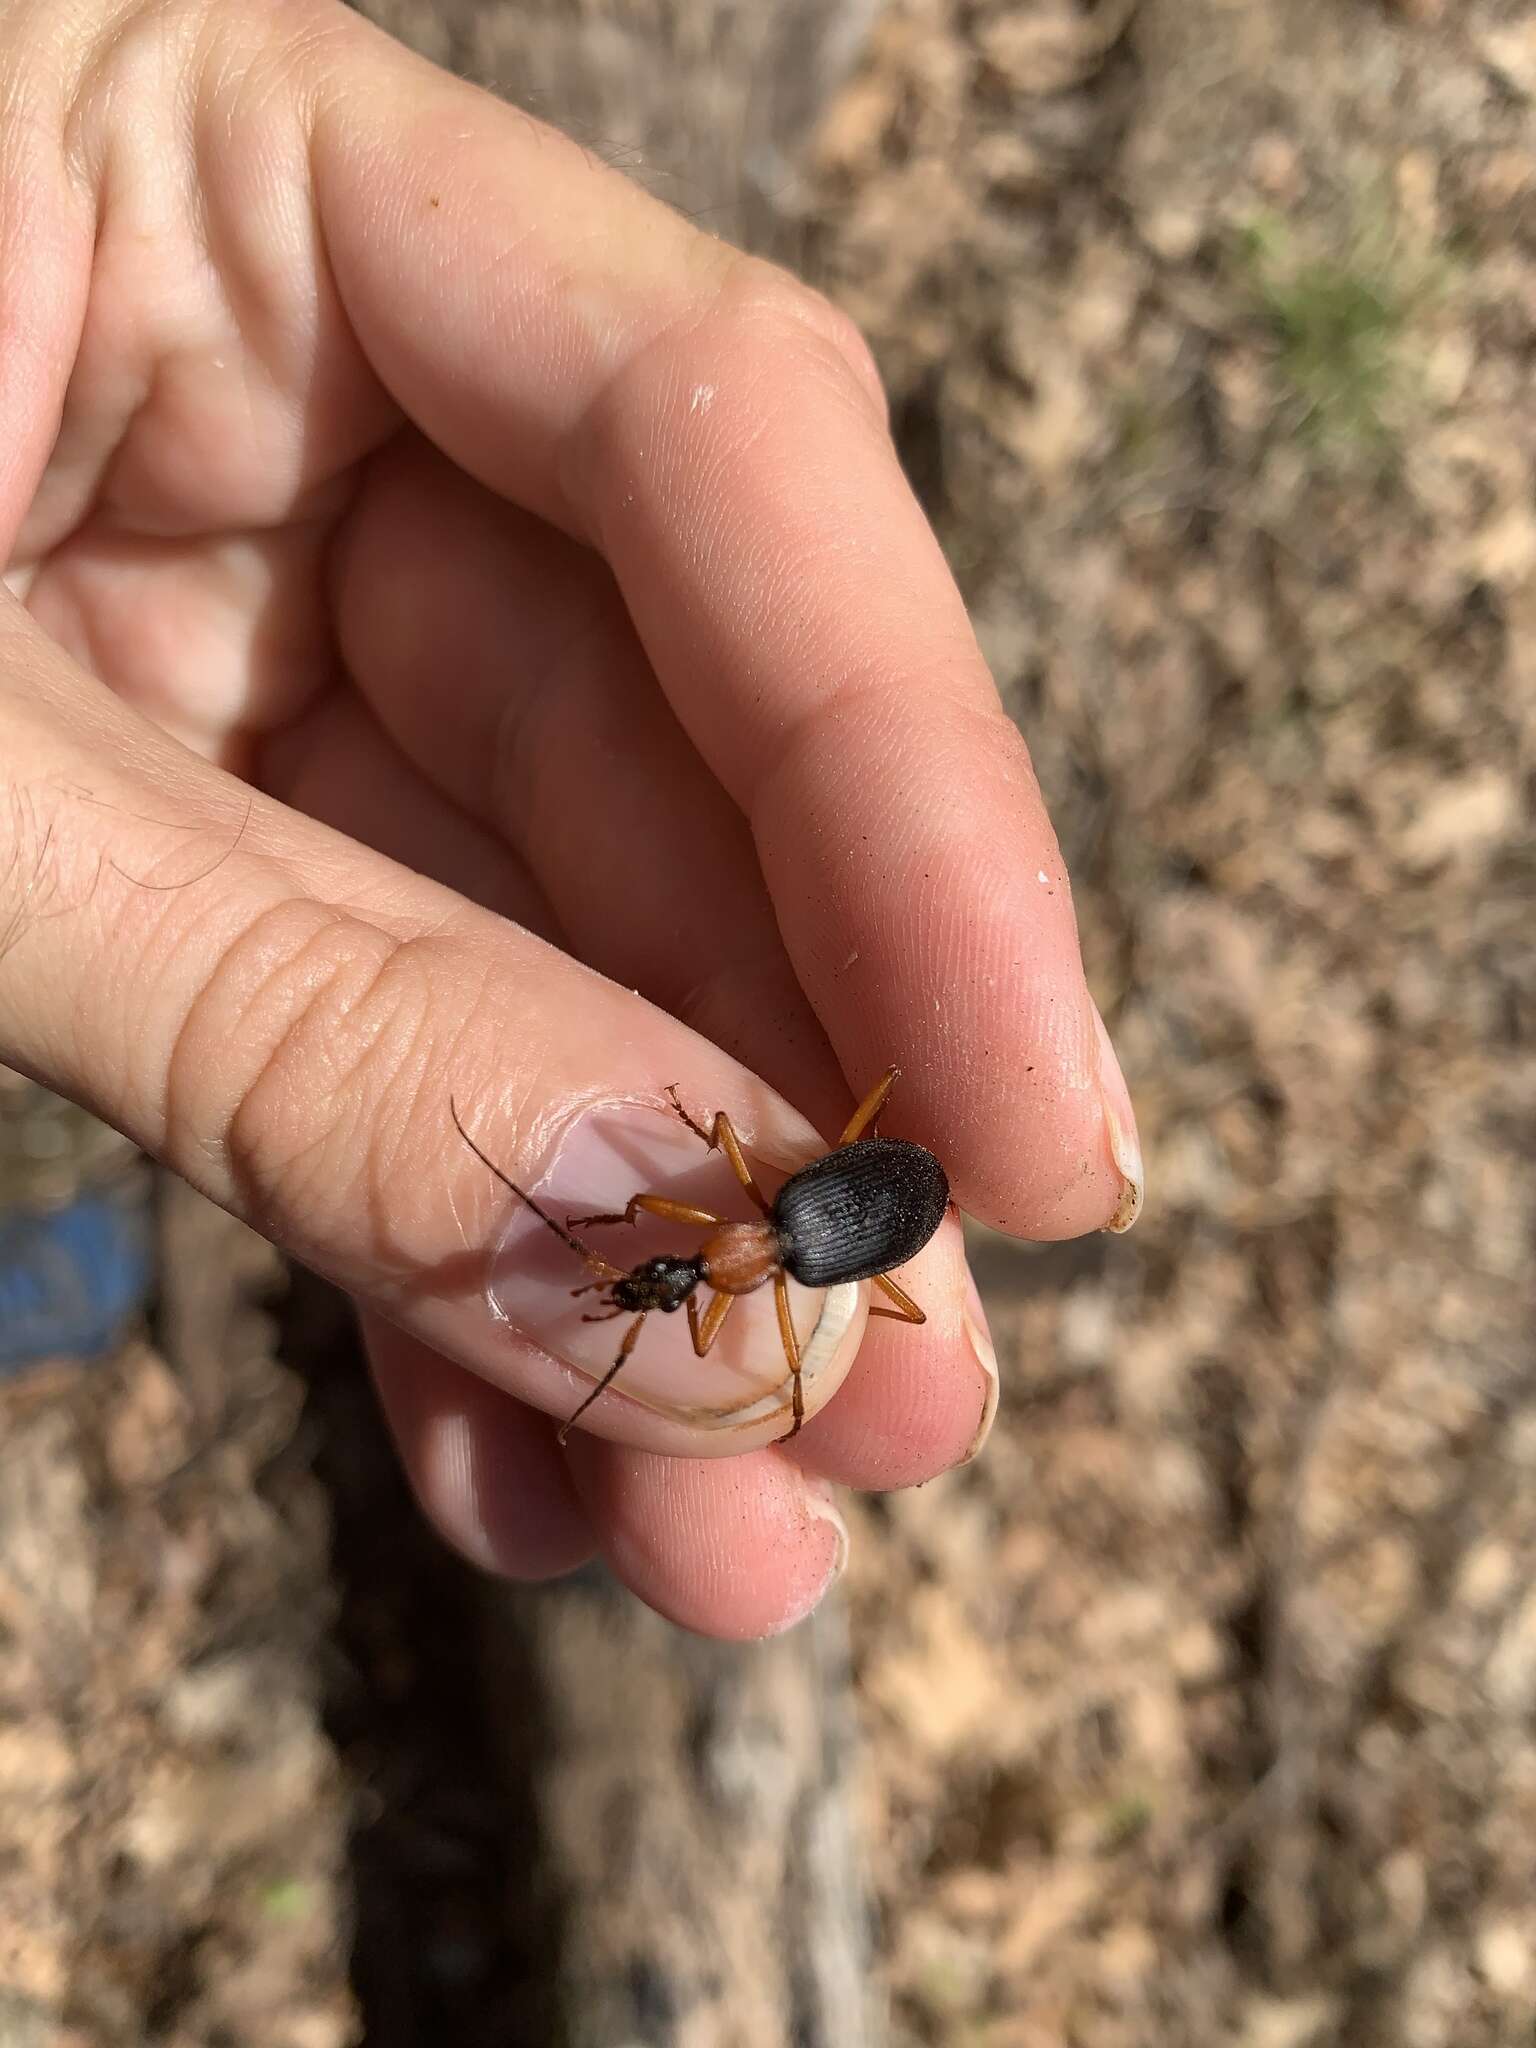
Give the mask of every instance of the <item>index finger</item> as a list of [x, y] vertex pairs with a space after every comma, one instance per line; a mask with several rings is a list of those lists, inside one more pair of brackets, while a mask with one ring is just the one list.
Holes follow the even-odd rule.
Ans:
[[892, 1060], [907, 1071], [900, 1123], [944, 1157], [962, 1205], [1005, 1230], [1052, 1238], [1133, 1218], [1142, 1174], [1129, 1103], [1084, 982], [1065, 870], [1021, 740], [1002, 710], [938, 547], [899, 470], [869, 358], [842, 316], [786, 277], [702, 235], [556, 133], [418, 62], [358, 24], [358, 60], [373, 76], [321, 101], [312, 149], [321, 221], [342, 302], [373, 367], [402, 407], [465, 469], [603, 552], [678, 717], [749, 819], [787, 950], [849, 1077], [859, 1087]]

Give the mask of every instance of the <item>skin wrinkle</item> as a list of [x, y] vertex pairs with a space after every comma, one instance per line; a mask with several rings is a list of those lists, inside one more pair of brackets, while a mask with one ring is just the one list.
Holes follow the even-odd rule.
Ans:
[[[427, 1193], [419, 1171], [420, 1150], [409, 1142], [413, 1126], [425, 1120], [426, 1100], [442, 1067], [442, 1050], [435, 1031], [436, 986], [433, 957], [453, 946], [424, 935], [399, 942], [349, 1013], [349, 1019], [383, 1004], [383, 1015], [366, 1021], [354, 1055], [340, 1069], [333, 1095], [351, 1116], [350, 1132], [333, 1128], [331, 1139], [359, 1163], [366, 1176], [365, 1212], [373, 1219], [376, 1238], [401, 1237], [410, 1196]], [[379, 1084], [369, 1086], [369, 1069], [383, 1066]], [[435, 1188], [428, 1197], [434, 1217], [441, 1203]]]
[[[286, 896], [262, 908], [221, 952], [175, 1024], [166, 1065], [165, 1124], [168, 1143], [179, 1124], [206, 1145], [211, 1139], [222, 1164], [225, 1200], [238, 1188], [273, 1222], [285, 1211], [279, 1181], [292, 1149], [284, 1144], [273, 1165], [262, 1158], [274, 1149], [256, 1108], [258, 1097], [284, 1094], [297, 1038], [311, 1032], [318, 1006], [366, 967], [361, 955], [366, 945], [374, 951], [373, 973], [380, 973], [396, 940], [306, 896]], [[241, 1070], [211, 1091], [203, 1079], [225, 1068], [231, 1045], [242, 1050]], [[225, 1049], [220, 1060], [206, 1057], [211, 1043]], [[297, 1150], [306, 1151], [313, 1134], [305, 1133]], [[249, 1142], [241, 1134], [253, 1126]]]
[[[172, 962], [189, 955], [200, 956], [223, 943], [223, 935], [210, 932], [206, 922], [187, 920], [185, 900], [178, 889], [164, 892], [137, 889], [125, 878], [108, 908], [113, 920], [110, 933], [104, 931], [93, 944], [110, 968], [134, 961], [137, 977], [147, 986], [162, 989], [178, 978]], [[259, 873], [293, 887], [294, 875], [288, 864], [257, 854], [254, 848], [240, 856], [242, 871], [254, 860]], [[179, 760], [172, 764], [174, 789], [144, 800], [166, 810], [187, 809], [178, 792], [188, 779]], [[107, 813], [154, 824], [153, 816], [140, 816], [130, 800], [124, 805], [105, 803], [101, 808]], [[142, 729], [146, 751], [157, 758], [167, 749], [147, 726]], [[185, 859], [188, 840], [179, 828], [169, 857]], [[83, 843], [92, 843], [104, 820], [92, 813]], [[144, 874], [152, 873], [153, 852], [135, 854]], [[123, 944], [125, 911], [132, 921], [133, 944]], [[122, 1000], [132, 1015], [145, 1007], [129, 995]], [[166, 932], [172, 941], [170, 952], [157, 944], [157, 933]], [[222, 902], [210, 903], [207, 916], [216, 920], [222, 913]], [[349, 860], [336, 870], [335, 879], [344, 880], [352, 864]], [[243, 813], [250, 796], [243, 789], [236, 791]], [[218, 820], [219, 838], [227, 837], [227, 820]], [[260, 836], [262, 827], [259, 815], [252, 829], [252, 839]], [[166, 763], [156, 758], [149, 772], [160, 772]], [[410, 936], [411, 919], [400, 926], [402, 936]], [[396, 880], [392, 869], [383, 872], [391, 884]], [[237, 896], [233, 878], [229, 894]]]
[[116, 68], [137, 30], [166, 30], [171, 11], [152, 0], [129, 0], [118, 6], [53, 6], [46, 0], [24, 10], [46, 30], [54, 29], [52, 64], [23, 33], [16, 40], [18, 71], [58, 79], [65, 161], [84, 193], [98, 198], [117, 82]]
[[[714, 357], [692, 358], [674, 368], [647, 400], [644, 392], [630, 409], [636, 416], [625, 433], [614, 429], [613, 468], [645, 482], [663, 504], [673, 474], [686, 476], [688, 502], [695, 513], [710, 511], [721, 526], [733, 517], [737, 528], [750, 524], [754, 546], [760, 544], [766, 528], [805, 529], [807, 548], [853, 548], [857, 555], [872, 551], [851, 540], [844, 489], [849, 460], [846, 448], [837, 461], [808, 464], [802, 430], [807, 398], [796, 379], [793, 398], [781, 396], [783, 351], [757, 347], [722, 378]], [[754, 477], [752, 491], [735, 499], [708, 496], [693, 484], [702, 440], [729, 450], [749, 445], [738, 437], [751, 432], [755, 446], [759, 429], [780, 428], [787, 452]], [[715, 378], [715, 399], [692, 433], [656, 433], [656, 425], [669, 426], [693, 382]], [[858, 452], [895, 478], [900, 467], [885, 433], [861, 423]], [[771, 591], [771, 601], [794, 600], [816, 585], [793, 563], [786, 588]], [[661, 480], [646, 473], [645, 459], [658, 442], [667, 460]], [[823, 517], [806, 511], [814, 486], [828, 498]], [[695, 417], [685, 412], [681, 424], [685, 429]], [[825, 433], [835, 422], [821, 422]], [[971, 644], [967, 627], [962, 644]]]
[[[721, 762], [718, 768], [747, 814], [755, 820], [763, 809], [762, 788], [785, 776], [789, 760], [801, 754], [814, 755], [826, 724], [834, 727], [835, 746], [847, 745], [847, 735], [835, 734], [835, 726], [873, 705], [886, 714], [871, 721], [883, 727], [882, 744], [906, 749], [920, 763], [932, 738], [916, 721], [892, 726], [888, 715], [893, 680], [886, 658], [858, 651], [863, 637], [851, 594], [842, 620], [848, 633], [847, 645], [829, 644], [827, 633], [804, 631], [796, 645], [801, 657], [796, 669], [801, 693], [775, 735], [759, 734], [757, 745], [741, 754], [741, 771], [733, 776], [731, 763]], [[962, 697], [947, 691], [942, 700], [944, 721], [951, 727], [956, 719], [977, 719], [984, 730], [977, 736], [1001, 765], [1020, 744], [1016, 729], [1006, 720], [984, 671], [977, 684]], [[808, 616], [803, 606], [791, 600], [782, 616], [777, 604], [763, 607], [776, 620]], [[963, 678], [974, 669], [974, 655], [960, 645], [956, 650], [958, 674]], [[838, 609], [829, 605], [823, 618], [838, 620]]]
[[[629, 390], [658, 359], [667, 366], [664, 380], [676, 383], [675, 399], [686, 406], [683, 387], [716, 380], [707, 375], [710, 364], [741, 352], [736, 323], [748, 332], [760, 320], [772, 332], [776, 322], [802, 336], [816, 327], [811, 307], [826, 304], [788, 275], [759, 259], [732, 252], [715, 283], [713, 297], [686, 309], [651, 334], [608, 372], [568, 429], [558, 459], [558, 478], [565, 501], [582, 519], [577, 533], [609, 560], [615, 557], [611, 502], [593, 487], [593, 478], [624, 474], [630, 466], [609, 447], [610, 440], [628, 438], [616, 424], [630, 413]], [[723, 342], [704, 354], [702, 369], [682, 340], [694, 342], [718, 321], [727, 326]], [[711, 409], [697, 438], [717, 439], [718, 424]], [[856, 363], [845, 361], [844, 377], [864, 380]], [[870, 410], [866, 383], [863, 409]]]
[[[433, 1023], [437, 1004], [436, 988], [443, 978], [432, 965], [436, 956], [444, 953], [453, 969], [459, 948], [454, 940], [422, 935], [395, 942], [357, 999], [348, 1005], [343, 1024], [356, 1028], [360, 1040], [350, 1058], [337, 1068], [332, 1093], [343, 1097], [386, 1051], [383, 1087], [370, 1091], [358, 1156], [367, 1162], [375, 1212], [385, 1205], [391, 1185], [407, 1189], [419, 1185], [413, 1164], [422, 1155], [402, 1141], [415, 1117], [425, 1117], [426, 1076], [442, 1071], [442, 1046], [426, 1028]], [[413, 1163], [397, 1177], [390, 1172], [391, 1133], [400, 1157]], [[404, 1093], [407, 1099], [397, 1108], [392, 1108], [390, 1095]], [[382, 1006], [381, 1016], [366, 1014]], [[332, 1044], [342, 1035], [330, 1034]]]
[[[74, 1045], [75, 1060], [83, 1072], [92, 1038], [92, 1009], [105, 998], [114, 1012], [137, 1027], [124, 1033], [119, 1045], [121, 1068], [107, 1083], [112, 1097], [131, 1114], [151, 1150], [163, 1150], [168, 1139], [166, 1090], [160, 1065], [160, 1033], [147, 1028], [157, 1021], [157, 993], [180, 974], [183, 960], [203, 957], [209, 942], [208, 927], [167, 899], [173, 892], [149, 893], [113, 873], [116, 896], [116, 924], [95, 931], [89, 949], [100, 965], [94, 986], [82, 994]], [[203, 1143], [197, 1155], [212, 1167], [217, 1157], [216, 1147]], [[213, 1183], [206, 1179], [198, 1183], [208, 1193]]]
[[840, 392], [848, 391], [850, 376], [862, 413], [884, 437], [888, 424], [888, 400], [874, 357], [856, 323], [838, 307], [788, 273], [759, 259], [749, 259], [756, 268], [736, 274], [753, 283], [763, 280], [762, 303], [750, 311], [767, 316], [770, 327], [786, 322], [810, 337], [812, 346], [796, 359], [801, 364], [822, 366], [828, 371], [830, 386]]
[[[872, 725], [882, 728], [880, 745], [894, 765], [918, 769], [929, 759], [928, 735], [908, 726], [891, 727], [887, 712], [891, 700], [890, 675], [853, 673], [852, 678], [829, 684], [825, 693], [808, 702], [786, 721], [777, 743], [747, 758], [748, 777], [737, 796], [760, 847], [771, 834], [763, 823], [773, 798], [793, 774], [798, 778], [807, 757], [814, 767], [808, 782], [817, 787], [822, 779], [815, 767], [831, 753], [858, 751], [860, 715], [873, 709]], [[1016, 746], [1018, 737], [1010, 724], [1007, 733], [1008, 744]], [[995, 730], [998, 721], [982, 711], [986, 724]], [[956, 706], [956, 713], [965, 715], [970, 707]], [[785, 802], [785, 811], [803, 807]]]
[[[382, 979], [400, 957], [413, 958], [423, 942], [415, 933], [389, 933], [360, 914], [300, 894], [281, 896], [261, 907], [231, 938], [218, 940], [218, 962], [194, 990], [176, 1027], [168, 1067], [166, 1129], [168, 1141], [175, 1122], [174, 1096], [187, 1097], [193, 1092], [179, 1085], [183, 1066], [202, 1057], [190, 1049], [205, 1030], [223, 1043], [248, 1044], [250, 1018], [262, 1003], [272, 1003], [274, 986], [285, 977], [299, 982], [290, 1003], [279, 997], [269, 1043], [258, 1051], [255, 1071], [235, 1088], [234, 1100], [185, 1121], [205, 1139], [212, 1130], [226, 1149], [238, 1154], [238, 1133], [232, 1129], [252, 1094], [274, 1070], [281, 1074], [283, 1054], [293, 1034], [311, 1026], [317, 1005], [338, 981], [361, 974], [366, 977], [343, 1016], [353, 1021], [366, 1006], [375, 978]], [[234, 1033], [224, 1034], [204, 1013], [232, 1000], [241, 1021]], [[339, 1039], [339, 1032], [321, 1035], [327, 1054]], [[158, 962], [152, 979], [164, 986], [164, 966]], [[301, 927], [293, 936], [283, 932], [283, 920]], [[237, 989], [242, 977], [255, 976], [248, 988]], [[311, 956], [318, 957], [321, 970], [317, 983]], [[206, 934], [199, 934], [198, 951], [206, 950]], [[382, 1036], [382, 1023], [371, 1034]]]
[[[412, 1236], [432, 1237], [442, 1201], [437, 1187], [421, 1175], [421, 1161], [443, 1151], [437, 1090], [447, 1061], [434, 1030], [444, 976], [419, 965], [446, 944], [432, 937], [382, 938], [373, 960], [342, 947], [318, 978], [310, 974], [230, 1122], [226, 1153], [250, 1162], [244, 1175], [231, 1164], [231, 1179], [263, 1189], [290, 1242], [313, 1230], [319, 1207], [295, 1172], [302, 1159], [321, 1160], [320, 1188], [340, 1197], [339, 1213], [369, 1218], [371, 1239], [363, 1254], [385, 1276], [413, 1273]], [[330, 1064], [331, 1081], [320, 1097], [326, 1111], [312, 1131], [300, 1130], [280, 1158], [261, 1160], [259, 1146], [242, 1142], [240, 1125], [247, 1120], [258, 1129], [278, 1130], [282, 1123], [261, 1102], [263, 1091], [289, 1101], [315, 1092], [312, 1085], [289, 1086], [289, 1069], [307, 1079], [323, 1060]], [[280, 963], [256, 995], [257, 1001], [283, 972], [295, 977], [307, 956], [344, 932], [350, 941], [368, 929], [340, 912], [290, 962]], [[334, 1168], [337, 1156], [350, 1163], [351, 1185]], [[370, 1084], [368, 1070], [382, 1063], [382, 1083]], [[426, 1213], [415, 1217], [411, 1196], [421, 1196]], [[375, 1287], [376, 1298], [387, 1298], [388, 1288]]]

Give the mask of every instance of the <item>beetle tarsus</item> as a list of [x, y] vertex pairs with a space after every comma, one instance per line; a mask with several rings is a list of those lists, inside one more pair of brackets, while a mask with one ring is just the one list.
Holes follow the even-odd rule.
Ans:
[[568, 1228], [628, 1224], [636, 1224], [638, 1212], [644, 1211], [667, 1221], [702, 1227], [719, 1226], [727, 1220], [701, 1207], [679, 1202], [670, 1197], [643, 1191], [633, 1197], [623, 1212], [605, 1213], [581, 1217], [567, 1217]]
[[743, 1188], [764, 1215], [772, 1215], [772, 1206], [758, 1187], [746, 1160], [728, 1113], [718, 1110], [711, 1130], [706, 1130], [683, 1109], [675, 1085], [668, 1087], [666, 1091], [678, 1116], [711, 1150], [723, 1150]]
[[670, 1100], [672, 1108], [685, 1125], [691, 1130], [711, 1149], [715, 1149], [717, 1140], [715, 1136], [694, 1120], [681, 1104], [678, 1086], [670, 1083], [663, 1091]]

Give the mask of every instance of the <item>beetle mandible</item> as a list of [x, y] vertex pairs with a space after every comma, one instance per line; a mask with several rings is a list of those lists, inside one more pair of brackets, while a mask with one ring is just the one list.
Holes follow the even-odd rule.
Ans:
[[[496, 1165], [467, 1131], [451, 1098], [450, 1112], [460, 1135], [484, 1165], [598, 1276], [572, 1294], [601, 1291], [600, 1312], [582, 1319], [593, 1322], [633, 1314], [617, 1358], [562, 1426], [558, 1441], [613, 1382], [633, 1351], [648, 1315], [685, 1308], [695, 1355], [707, 1356], [735, 1300], [773, 1281], [777, 1320], [792, 1383], [792, 1425], [781, 1442], [797, 1436], [804, 1420], [800, 1346], [791, 1318], [787, 1278], [816, 1289], [871, 1279], [893, 1306], [872, 1306], [869, 1313], [919, 1325], [927, 1319], [922, 1310], [888, 1275], [914, 1257], [933, 1237], [950, 1204], [945, 1170], [931, 1152], [911, 1141], [879, 1136], [874, 1127], [900, 1071], [892, 1066], [863, 1100], [833, 1149], [791, 1175], [771, 1201], [757, 1186], [728, 1115], [720, 1110], [708, 1129], [684, 1110], [675, 1085], [665, 1090], [675, 1114], [713, 1150], [721, 1150], [760, 1214], [760, 1220], [739, 1223], [655, 1192], [636, 1193], [624, 1211], [556, 1220]], [[628, 1270], [601, 1256], [574, 1234], [579, 1230], [635, 1222], [638, 1211], [711, 1232], [694, 1256], [655, 1256]], [[697, 1290], [716, 1290], [701, 1314]]]

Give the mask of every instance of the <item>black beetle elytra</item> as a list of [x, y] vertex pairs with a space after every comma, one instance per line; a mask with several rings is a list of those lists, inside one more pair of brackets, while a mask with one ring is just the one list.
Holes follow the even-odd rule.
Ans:
[[[634, 1315], [614, 1363], [561, 1427], [560, 1442], [583, 1413], [610, 1386], [633, 1351], [647, 1315], [685, 1307], [695, 1354], [707, 1355], [735, 1299], [773, 1280], [779, 1329], [792, 1381], [793, 1422], [782, 1442], [798, 1434], [804, 1419], [800, 1348], [791, 1318], [786, 1276], [814, 1289], [870, 1279], [895, 1306], [872, 1306], [870, 1313], [921, 1325], [925, 1314], [887, 1275], [916, 1255], [937, 1231], [950, 1201], [947, 1177], [937, 1158], [914, 1142], [877, 1136], [872, 1129], [900, 1072], [892, 1066], [862, 1102], [833, 1150], [794, 1173], [771, 1202], [757, 1186], [728, 1116], [721, 1110], [708, 1130], [684, 1111], [675, 1086], [666, 1090], [675, 1113], [712, 1149], [721, 1149], [762, 1217], [744, 1224], [655, 1193], [636, 1193], [623, 1212], [569, 1218], [563, 1226], [493, 1163], [467, 1131], [452, 1100], [449, 1109], [461, 1137], [485, 1166], [599, 1277], [572, 1293], [602, 1290], [602, 1310], [591, 1321]], [[596, 1253], [573, 1233], [579, 1229], [633, 1222], [639, 1210], [711, 1232], [694, 1256], [658, 1256], [627, 1270]], [[700, 1285], [715, 1288], [714, 1298], [701, 1315], [696, 1296]]]

